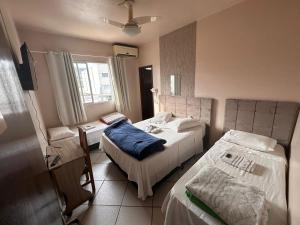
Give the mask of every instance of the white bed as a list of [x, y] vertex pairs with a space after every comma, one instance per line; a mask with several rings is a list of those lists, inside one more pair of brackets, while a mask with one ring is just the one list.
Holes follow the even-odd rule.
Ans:
[[[174, 169], [193, 156], [193, 155], [201, 153], [203, 150], [203, 143], [202, 141], [205, 134], [205, 123], [201, 126], [195, 127], [182, 132], [177, 132], [169, 128], [162, 128], [162, 132], [152, 135], [166, 140], [165, 149], [150, 156], [141, 161], [134, 158], [121, 150], [104, 134], [102, 135], [101, 142], [101, 148], [118, 164], [120, 168], [128, 174], [128, 179], [137, 183], [138, 187], [138, 197], [144, 200], [148, 196], [153, 196], [152, 187]], [[138, 128], [143, 129], [149, 124], [149, 120], [145, 120], [134, 124]]]
[[[287, 225], [287, 219], [286, 186], [286, 177], [287, 161], [285, 155], [284, 148], [280, 145], [276, 145], [274, 152], [261, 152], [233, 144], [220, 139], [189, 171], [181, 177], [167, 195], [163, 204], [162, 209], [166, 216], [165, 219], [165, 225], [219, 225], [223, 224], [202, 210], [189, 200], [185, 193], [185, 185], [204, 165], [212, 165], [239, 179], [247, 184], [257, 187], [266, 192], [266, 198], [270, 205], [268, 225]], [[224, 153], [225, 150], [234, 145], [238, 147], [239, 154], [245, 154], [250, 159], [255, 161], [258, 165], [253, 174], [242, 171], [227, 164], [220, 159], [220, 155]]]

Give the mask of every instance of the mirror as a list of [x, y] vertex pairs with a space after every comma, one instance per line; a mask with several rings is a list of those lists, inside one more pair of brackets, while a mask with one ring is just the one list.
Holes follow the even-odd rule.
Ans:
[[180, 76], [178, 75], [170, 75], [170, 91], [172, 96], [179, 95], [181, 95], [181, 83]]

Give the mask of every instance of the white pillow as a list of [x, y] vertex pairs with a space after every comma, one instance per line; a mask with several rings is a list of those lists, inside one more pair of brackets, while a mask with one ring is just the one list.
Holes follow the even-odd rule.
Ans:
[[245, 132], [243, 131], [231, 130], [227, 132], [226, 133], [222, 139], [229, 142], [244, 146], [255, 150], [262, 151], [273, 151], [275, 147], [277, 144], [277, 140], [264, 136], [256, 134]]
[[204, 123], [201, 123], [199, 120], [191, 118], [177, 118], [171, 122], [170, 121], [167, 125], [167, 127], [174, 130], [178, 132], [191, 128], [199, 126], [200, 126]]
[[49, 128], [48, 131], [49, 140], [52, 141], [60, 140], [65, 138], [74, 137], [75, 135], [76, 134], [67, 127], [57, 127], [55, 128]]
[[154, 124], [155, 125], [161, 125], [166, 123], [170, 121], [172, 117], [172, 113], [166, 112], [160, 112], [158, 113], [154, 116], [154, 117], [150, 119], [150, 123]]
[[126, 119], [128, 118], [123, 114], [118, 112], [113, 112], [115, 113], [112, 113], [105, 115], [100, 118], [101, 121], [109, 125], [115, 122]]

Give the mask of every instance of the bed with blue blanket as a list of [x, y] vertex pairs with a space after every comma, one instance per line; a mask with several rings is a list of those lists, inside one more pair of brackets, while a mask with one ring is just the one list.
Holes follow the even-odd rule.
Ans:
[[123, 151], [135, 158], [139, 160], [142, 160], [148, 156], [156, 152], [164, 150], [164, 145], [166, 142], [166, 140], [152, 136], [144, 131], [135, 127], [131, 124], [124, 120], [115, 123], [110, 126], [104, 130], [105, 135], [115, 144]]
[[147, 196], [152, 196], [153, 194], [152, 188], [156, 183], [160, 181], [174, 169], [193, 156], [202, 152], [203, 148], [203, 138], [205, 134], [205, 126], [199, 126], [188, 130], [184, 132], [178, 132], [171, 129], [162, 127], [161, 132], [154, 134], [149, 134], [144, 131], [149, 125], [150, 120], [145, 120], [131, 125], [125, 122], [119, 122], [111, 126], [105, 130], [101, 138], [100, 145], [101, 149], [128, 175], [128, 180], [137, 183], [138, 189], [138, 197], [145, 200]]

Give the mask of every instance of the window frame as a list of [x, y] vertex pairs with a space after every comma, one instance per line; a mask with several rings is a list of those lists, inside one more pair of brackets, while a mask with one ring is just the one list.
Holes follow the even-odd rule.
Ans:
[[[107, 61], [98, 61], [78, 60], [74, 60], [72, 65], [76, 64], [76, 69], [74, 65], [75, 72], [78, 74], [79, 77], [79, 69], [78, 64], [85, 64], [87, 71], [89, 86], [92, 102], [85, 102], [83, 94], [82, 82], [80, 78], [80, 86], [81, 92], [80, 94], [84, 105], [92, 105], [101, 103], [114, 102], [114, 95], [113, 84], [111, 74], [109, 69], [109, 65]], [[95, 101], [94, 99], [94, 95], [92, 87], [90, 73], [88, 64], [90, 63], [99, 64], [106, 64], [108, 67], [108, 76], [110, 83], [110, 85], [112, 89], [111, 100], [103, 101]]]

